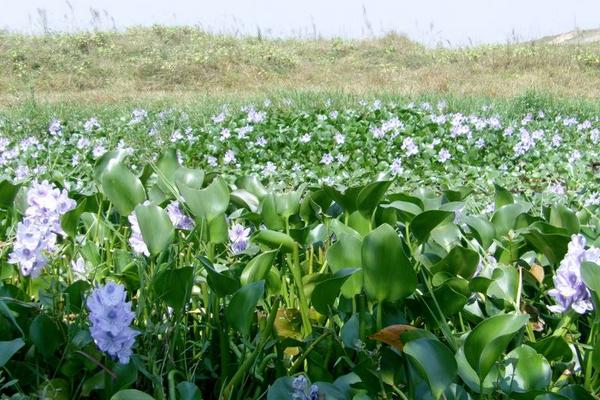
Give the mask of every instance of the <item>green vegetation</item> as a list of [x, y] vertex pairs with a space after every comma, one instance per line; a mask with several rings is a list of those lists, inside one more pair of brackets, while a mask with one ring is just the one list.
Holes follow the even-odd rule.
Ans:
[[456, 49], [428, 49], [401, 36], [391, 34], [383, 38], [358, 41], [335, 39], [295, 40], [273, 40], [256, 37], [238, 38], [208, 34], [194, 28], [157, 27], [132, 29], [122, 33], [105, 32], [35, 36], [0, 33], [0, 105], [18, 105], [33, 99], [39, 102], [89, 104], [141, 101], [167, 101], [173, 104], [192, 103], [199, 97], [246, 97], [270, 95], [274, 92], [309, 91], [360, 95], [387, 94], [410, 96], [433, 95], [483, 97], [515, 97], [532, 90], [554, 96], [596, 99], [599, 92], [590, 88], [600, 87], [600, 46], [596, 44], [569, 46], [555, 46], [542, 43], [513, 44]]

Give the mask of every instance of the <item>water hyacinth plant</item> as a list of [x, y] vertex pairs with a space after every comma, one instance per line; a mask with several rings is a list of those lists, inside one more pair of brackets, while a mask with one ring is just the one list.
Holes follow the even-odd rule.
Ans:
[[547, 109], [507, 115], [491, 107], [471, 112], [452, 111], [444, 103], [394, 104], [373, 100], [345, 106], [329, 102], [306, 108], [272, 101], [240, 109], [230, 106], [200, 120], [179, 110], [133, 110], [113, 120], [102, 115], [44, 120], [35, 139], [17, 135], [36, 131], [27, 122], [3, 121], [0, 162], [7, 172], [0, 182], [0, 390], [6, 398], [24, 398], [285, 399], [593, 399], [600, 391], [598, 296], [600, 292], [600, 204], [594, 166], [599, 118]]

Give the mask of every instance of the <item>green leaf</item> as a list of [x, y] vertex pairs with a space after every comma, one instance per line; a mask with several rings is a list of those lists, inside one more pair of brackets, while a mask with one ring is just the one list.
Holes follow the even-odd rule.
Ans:
[[[549, 336], [530, 343], [528, 345], [544, 356], [550, 361], [562, 361], [567, 362], [571, 360], [573, 356], [573, 354], [566, 340], [561, 336]], [[597, 345], [596, 348], [600, 348]]]
[[484, 380], [515, 334], [526, 325], [529, 319], [528, 315], [508, 314], [492, 316], [481, 322], [470, 332], [465, 341], [464, 345], [465, 357], [468, 362], [478, 375], [480, 380]]
[[43, 314], [36, 317], [32, 322], [29, 328], [29, 337], [35, 346], [37, 351], [46, 356], [52, 355], [64, 342], [64, 338], [57, 323], [49, 317]]
[[14, 185], [10, 182], [6, 180], [2, 180], [0, 183], [0, 208], [6, 209], [12, 206], [18, 192], [21, 186], [20, 184]]
[[504, 205], [513, 204], [514, 200], [513, 196], [509, 191], [502, 187], [496, 184], [494, 184], [495, 190], [495, 208], [498, 209]]
[[532, 391], [538, 391], [546, 389], [551, 382], [552, 374], [549, 362], [545, 358], [530, 347], [526, 345], [521, 345], [510, 352], [506, 358], [506, 365], [503, 379], [500, 382], [500, 386], [503, 391], [508, 394], [513, 392], [524, 393]]
[[363, 271], [363, 284], [368, 297], [378, 302], [387, 301], [393, 302], [406, 298], [416, 290], [416, 274], [411, 263], [404, 253], [402, 246], [402, 241], [394, 229], [386, 223], [371, 232], [364, 238], [361, 251]]
[[253, 194], [243, 189], [237, 189], [231, 192], [231, 201], [239, 206], [247, 208], [250, 212], [257, 212], [259, 208], [259, 199]]
[[64, 292], [68, 300], [66, 306], [66, 310], [71, 313], [80, 311], [82, 307], [85, 298], [85, 294], [91, 286], [87, 281], [78, 280], [66, 288]]
[[272, 248], [279, 248], [280, 246], [286, 251], [291, 252], [297, 244], [292, 237], [284, 233], [270, 230], [260, 230], [253, 238], [253, 240], [259, 243], [264, 244]]
[[341, 287], [348, 278], [358, 270], [354, 269], [342, 269], [329, 278], [321, 281], [316, 284], [312, 293], [311, 300], [312, 304], [316, 311], [324, 315], [329, 315], [334, 303], [340, 292]]
[[438, 210], [429, 210], [417, 215], [410, 223], [410, 229], [412, 233], [418, 241], [423, 242], [427, 241], [429, 235], [433, 229], [444, 222], [451, 220], [454, 216], [453, 212]]
[[542, 233], [538, 229], [532, 228], [522, 236], [538, 251], [544, 254], [550, 262], [556, 265], [563, 259], [568, 249], [568, 244], [570, 241], [570, 236], [560, 234]]
[[12, 357], [15, 354], [25, 345], [25, 343], [22, 338], [18, 338], [10, 341], [0, 341], [0, 368], [4, 366]]
[[483, 218], [475, 216], [463, 216], [463, 222], [467, 224], [475, 234], [476, 238], [486, 251], [491, 245], [496, 235], [495, 226], [487, 220]]
[[157, 175], [158, 177], [157, 182], [158, 186], [165, 194], [170, 195], [175, 188], [175, 173], [179, 166], [179, 164], [175, 148], [170, 148], [163, 151], [156, 163], [157, 169]]
[[337, 241], [331, 245], [327, 251], [326, 258], [332, 272], [335, 273], [346, 268], [352, 268], [359, 269], [341, 286], [341, 292], [344, 297], [351, 298], [360, 293], [362, 289], [362, 283], [363, 279], [362, 272], [362, 253], [361, 251], [362, 241], [358, 238], [352, 235], [345, 234], [337, 235]]
[[125, 389], [127, 390], [122, 390], [118, 392], [111, 397], [111, 400], [154, 400], [153, 397], [138, 390], [134, 389]]
[[201, 261], [207, 272], [207, 282], [210, 288], [216, 293], [218, 297], [224, 297], [235, 292], [239, 289], [240, 285], [238, 281], [228, 276], [216, 271], [214, 267], [210, 261], [206, 257], [200, 256], [197, 258]]
[[265, 282], [261, 280], [261, 281], [254, 282], [242, 287], [233, 295], [225, 313], [228, 323], [235, 329], [245, 336], [249, 335], [252, 322], [256, 309], [257, 302], [263, 297]]
[[453, 354], [448, 348], [437, 339], [421, 338], [422, 339], [412, 340], [404, 345], [403, 352], [408, 355], [411, 361], [419, 373], [427, 382], [435, 399], [439, 399], [449, 385], [456, 378], [458, 370], [457, 364]]
[[69, 211], [62, 215], [61, 220], [61, 226], [65, 232], [69, 237], [73, 238], [77, 235], [80, 218], [81, 214], [86, 211], [87, 199], [82, 200], [77, 206], [77, 207]]
[[600, 265], [589, 261], [585, 261], [581, 263], [581, 270], [582, 278], [587, 287], [592, 291], [596, 293], [596, 295], [600, 296]]
[[101, 183], [103, 191], [119, 213], [123, 216], [129, 216], [136, 206], [144, 201], [146, 197], [144, 189], [140, 180], [120, 162], [109, 163], [102, 174]]
[[280, 231], [284, 230], [285, 226], [285, 222], [283, 218], [277, 212], [274, 195], [271, 193], [267, 193], [263, 198], [261, 208], [261, 213], [262, 221], [265, 225], [265, 226], [271, 230]]
[[113, 151], [104, 153], [96, 162], [94, 169], [94, 179], [97, 185], [102, 186], [102, 177], [106, 170], [117, 164], [121, 164], [125, 160], [127, 156], [127, 152], [124, 150]]
[[174, 174], [174, 182], [177, 188], [177, 189], [181, 190], [181, 185], [194, 189], [201, 189], [203, 184], [205, 175], [203, 170], [197, 169], [192, 169], [184, 167], [178, 167]]
[[193, 267], [182, 267], [184, 268], [172, 269], [167, 269], [159, 272], [156, 276], [154, 283], [154, 290], [159, 300], [163, 301], [177, 312], [182, 311], [190, 297], [193, 284]]
[[197, 218], [204, 218], [209, 222], [216, 217], [224, 213], [227, 209], [229, 204], [230, 196], [229, 188], [223, 178], [217, 177], [205, 189], [198, 189], [182, 181], [178, 181], [178, 187], [184, 199], [186, 204]]
[[459, 275], [467, 279], [472, 277], [476, 271], [480, 260], [479, 255], [476, 251], [464, 247], [458, 246], [453, 248], [446, 257], [431, 268], [432, 273], [436, 273], [440, 271], [445, 271], [455, 275]]
[[276, 248], [275, 250], [264, 252], [256, 256], [251, 260], [248, 263], [244, 268], [241, 274], [240, 279], [241, 285], [244, 286], [250, 283], [265, 279], [266, 276], [269, 271], [278, 252]]
[[249, 176], [245, 176], [241, 177], [236, 180], [236, 185], [240, 188], [244, 189], [253, 194], [260, 200], [261, 200], [266, 196], [268, 192], [258, 178], [254, 174]]
[[202, 396], [200, 391], [196, 385], [191, 382], [185, 381], [179, 383], [176, 387], [179, 394], [181, 400], [202, 400]]
[[397, 200], [387, 204], [381, 204], [380, 207], [385, 209], [390, 208], [397, 210], [400, 215], [401, 220], [405, 222], [410, 222], [415, 216], [420, 214], [423, 212], [422, 208], [412, 202]]
[[367, 185], [360, 191], [356, 200], [357, 207], [361, 214], [362, 214], [369, 219], [390, 186], [392, 182], [390, 181], [376, 181]]
[[559, 394], [567, 399], [574, 400], [593, 400], [597, 399], [593, 396], [585, 389], [579, 385], [570, 384], [572, 385], [567, 385], [563, 387], [559, 390]]
[[157, 255], [163, 251], [174, 241], [175, 235], [175, 231], [171, 221], [166, 211], [160, 207], [152, 205], [139, 205], [135, 208], [135, 212], [141, 233], [142, 237], [150, 252], [153, 256]]
[[551, 208], [549, 221], [551, 225], [557, 226], [566, 229], [569, 235], [577, 234], [580, 230], [580, 225], [579, 220], [576, 214], [570, 209], [563, 205], [558, 205]]
[[531, 208], [531, 204], [525, 203], [517, 203], [515, 204], [510, 204], [504, 205], [496, 209], [491, 221], [495, 228], [497, 238], [501, 238], [507, 234], [510, 230], [514, 228], [517, 218], [521, 214], [527, 212]]

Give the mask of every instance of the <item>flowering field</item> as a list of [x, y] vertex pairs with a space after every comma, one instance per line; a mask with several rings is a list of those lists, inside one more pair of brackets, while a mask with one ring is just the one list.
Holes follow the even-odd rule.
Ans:
[[0, 342], [0, 392], [4, 398], [193, 399], [497, 399], [593, 399], [600, 391], [600, 315], [597, 311], [600, 292], [600, 189], [598, 183], [600, 123], [599, 115], [534, 108], [523, 113], [505, 112], [489, 104], [469, 113], [452, 112], [443, 101], [412, 103], [371, 100], [341, 105], [327, 101], [311, 106], [267, 101], [243, 107], [224, 106], [211, 117], [191, 116], [179, 109], [152, 110], [136, 109], [100, 116], [56, 117], [42, 123], [12, 116], [0, 117]]

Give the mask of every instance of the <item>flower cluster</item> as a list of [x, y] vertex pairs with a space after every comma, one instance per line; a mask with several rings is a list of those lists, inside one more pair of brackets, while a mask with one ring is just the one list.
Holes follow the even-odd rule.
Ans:
[[236, 222], [228, 231], [228, 235], [231, 243], [231, 248], [234, 254], [238, 254], [244, 251], [247, 247], [249, 239], [250, 233], [250, 228], [244, 228], [244, 226]]
[[131, 309], [131, 302], [126, 302], [126, 292], [124, 286], [113, 282], [109, 282], [105, 285], [96, 287], [87, 299], [86, 304], [89, 311], [90, 331], [92, 338], [100, 350], [107, 353], [112, 357], [118, 359], [121, 364], [127, 364], [132, 354], [132, 348], [135, 342], [135, 338], [139, 333], [131, 328], [130, 326], [134, 318], [134, 314]]
[[573, 235], [568, 246], [568, 251], [557, 270], [554, 279], [554, 288], [549, 291], [549, 295], [553, 297], [557, 304], [548, 307], [550, 311], [560, 313], [567, 311], [571, 309], [580, 314], [583, 314], [593, 309], [590, 293], [582, 279], [581, 272], [581, 263], [585, 261], [600, 262], [600, 249], [593, 247], [585, 250], [586, 240], [582, 235]]
[[173, 200], [166, 208], [167, 213], [174, 227], [178, 229], [187, 230], [192, 230], [195, 226], [193, 219], [183, 213], [180, 206], [179, 202]]
[[13, 250], [9, 256], [9, 263], [18, 264], [22, 275], [34, 278], [39, 276], [43, 268], [48, 262], [47, 255], [55, 250], [58, 235], [64, 235], [60, 222], [61, 216], [76, 206], [76, 202], [68, 197], [66, 190], [61, 190], [44, 180], [42, 183], [34, 182], [27, 195], [27, 201], [28, 207], [25, 212], [25, 218], [18, 225]]
[[311, 385], [308, 394], [307, 393], [308, 382], [306, 377], [304, 375], [300, 375], [295, 377], [292, 383], [293, 392], [292, 399], [297, 400], [319, 400], [319, 387], [315, 384]]

